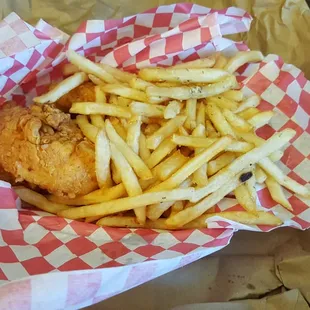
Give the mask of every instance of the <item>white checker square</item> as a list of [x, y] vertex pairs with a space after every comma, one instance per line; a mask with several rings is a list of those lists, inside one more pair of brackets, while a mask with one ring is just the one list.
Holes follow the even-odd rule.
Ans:
[[99, 228], [92, 233], [92, 234], [87, 237], [86, 238], [97, 245], [98, 246], [100, 246], [104, 244], [112, 241], [112, 239], [108, 233], [103, 229], [101, 228]]
[[26, 46], [28, 48], [36, 46], [36, 45], [40, 44], [40, 40], [31, 32], [29, 31], [21, 34], [19, 34], [19, 37], [23, 42]]
[[166, 250], [164, 251], [152, 256], [152, 258], [157, 260], [166, 259], [164, 260], [174, 258], [179, 256], [182, 255], [178, 252], [170, 250]]
[[8, 79], [9, 78], [3, 75], [0, 75], [0, 90], [1, 92], [4, 87]]
[[76, 33], [70, 38], [68, 46], [68, 49], [71, 49], [76, 50], [82, 46], [87, 42], [86, 34], [84, 33]]
[[146, 47], [145, 43], [143, 39], [142, 39], [131, 43], [131, 44], [128, 45], [128, 48], [130, 55], [135, 55]]
[[56, 268], [60, 267], [62, 265], [67, 262], [76, 257], [76, 255], [71, 252], [65, 245], [62, 245], [46, 256], [45, 257], [45, 258], [50, 264]]
[[284, 64], [281, 69], [282, 71], [289, 72], [292, 76], [296, 78], [299, 74], [300, 74], [301, 70], [294, 66], [295, 65], [289, 64]]
[[35, 244], [41, 240], [43, 238], [50, 232], [38, 224], [36, 223], [31, 223], [24, 231], [24, 238], [27, 243], [31, 244]]
[[196, 45], [200, 44], [201, 36], [201, 30], [199, 29], [193, 29], [195, 30], [188, 31], [183, 33], [183, 37], [182, 44], [184, 50], [195, 47]]
[[157, 65], [155, 64], [150, 64], [150, 62], [147, 58], [146, 60], [139, 62], [136, 64], [137, 68], [151, 67], [155, 67]]
[[168, 5], [160, 6], [157, 8], [156, 13], [170, 13], [174, 12], [175, 6], [175, 4], [171, 4], [173, 5]]
[[144, 246], [148, 244], [142, 237], [136, 234], [130, 234], [125, 236], [124, 236], [121, 241], [122, 243], [126, 247], [132, 251], [141, 246]]
[[106, 64], [108, 64], [113, 67], [117, 67], [118, 65], [118, 64], [115, 58], [113, 53], [112, 52], [103, 57], [102, 62]]
[[193, 14], [197, 13], [198, 14], [209, 14], [211, 10], [211, 9], [206, 7], [194, 4], [191, 10], [192, 15]]
[[295, 79], [287, 88], [286, 92], [288, 96], [289, 96], [298, 103], [300, 98], [300, 93], [301, 95], [302, 90], [299, 84]]
[[4, 27], [0, 28], [0, 44], [5, 42], [10, 39], [16, 36], [17, 36], [15, 32], [9, 25], [5, 25]]
[[132, 263], [137, 263], [145, 261], [147, 259], [146, 257], [134, 252], [130, 252], [114, 260], [117, 261], [117, 262], [125, 265], [134, 264]]
[[289, 220], [294, 217], [294, 213], [293, 215], [290, 211], [278, 204], [274, 207], [272, 208], [272, 212], [284, 222], [288, 220]]
[[15, 83], [19, 83], [30, 71], [27, 67], [24, 67], [14, 73], [10, 75], [10, 79], [12, 79]]
[[110, 262], [112, 259], [103, 253], [100, 249], [97, 248], [87, 253], [80, 256], [79, 256], [85, 263], [89, 265], [93, 268], [95, 268], [103, 264]]
[[309, 221], [310, 215], [310, 208], [307, 209], [298, 215], [298, 217], [303, 218], [301, 219], [305, 220]]
[[30, 276], [29, 275], [25, 268], [23, 267], [21, 263], [17, 262], [18, 263], [0, 263], [0, 269], [10, 281], [23, 278], [26, 277]]
[[37, 257], [41, 257], [42, 256], [39, 250], [35, 247], [31, 245], [26, 245], [20, 246], [16, 245], [12, 245], [11, 248], [18, 259], [20, 261], [22, 261], [30, 259]]
[[279, 58], [279, 56], [274, 54], [269, 54], [262, 60], [267, 63], [273, 61], [277, 61]]
[[147, 27], [152, 28], [154, 20], [154, 14], [152, 13], [148, 13], [144, 14], [138, 14], [136, 17], [135, 25], [141, 25]]
[[127, 59], [127, 60], [122, 63], [122, 67], [126, 67], [132, 65], [136, 63], [136, 56], [133, 56]]
[[185, 50], [178, 54], [179, 59], [183, 60], [185, 59], [191, 55], [196, 52], [194, 48], [192, 48]]
[[156, 246], [160, 246], [166, 249], [170, 249], [169, 248], [174, 246], [180, 242], [172, 235], [172, 234], [164, 232], [162, 232], [153, 240], [151, 244]]
[[243, 16], [245, 13], [246, 12], [242, 9], [235, 7], [229, 7], [226, 12], [227, 15], [239, 16]]
[[310, 182], [310, 162], [306, 157], [298, 166], [294, 168], [294, 172], [300, 176], [303, 179], [308, 182]]
[[100, 47], [101, 45], [101, 41], [100, 37], [96, 37], [96, 38], [87, 43], [83, 46], [84, 50], [86, 50], [93, 47]]
[[167, 27], [155, 27], [151, 29], [150, 34], [151, 35], [157, 34], [161, 34], [169, 30], [169, 28]]
[[121, 28], [118, 28], [117, 33], [117, 40], [119, 40], [125, 37], [132, 37], [133, 35], [134, 26], [133, 25], [129, 25]]
[[3, 58], [7, 57], [7, 56], [1, 49], [0, 51], [0, 59]]
[[170, 23], [172, 27], [175, 27], [181, 23], [187, 20], [188, 20], [188, 18], [185, 14], [179, 13], [174, 13], [172, 16], [171, 23]]
[[217, 25], [209, 27], [209, 30], [212, 38], [220, 36], [220, 29], [219, 25]]
[[77, 238], [79, 238], [78, 237], [75, 231], [68, 225], [61, 231], [53, 231], [51, 232], [56, 238], [60, 240], [64, 243], [66, 243]]
[[304, 87], [303, 86], [303, 90], [304, 90], [308, 93], [310, 93], [310, 82], [308, 79]]
[[200, 246], [204, 244], [213, 240], [214, 240], [214, 238], [201, 232], [201, 231], [197, 229], [198, 230], [194, 230], [190, 235], [184, 242], [189, 243], [195, 244]]
[[307, 115], [303, 108], [299, 105], [298, 105], [297, 109], [293, 117], [292, 116], [292, 120], [296, 122], [299, 126], [305, 130], [308, 126], [308, 117], [305, 116]]
[[10, 13], [8, 16], [7, 15], [4, 19], [5, 22], [9, 24], [10, 24], [20, 19], [20, 17], [15, 13], [14, 12]]
[[33, 54], [34, 53], [34, 49], [32, 48], [29, 49], [22, 52], [24, 53], [17, 53], [14, 58], [18, 61], [24, 65], [26, 65]]
[[253, 91], [245, 85], [241, 90], [245, 97], [249, 97], [255, 95], [255, 92]]
[[283, 173], [287, 175], [291, 170], [281, 161], [280, 161], [275, 164], [281, 169]]
[[274, 81], [278, 78], [280, 71], [280, 70], [276, 64], [275, 62], [269, 62], [260, 69], [260, 73], [270, 80], [270, 81]]
[[[245, 76], [249, 78], [253, 76], [259, 69], [259, 63], [252, 63], [248, 65], [247, 65], [246, 69], [242, 72], [242, 76]], [[246, 80], [244, 81], [243, 82], [243, 83], [247, 84], [247, 80]]]
[[275, 106], [275, 105], [279, 104], [285, 95], [285, 92], [275, 85], [273, 84], [271, 84], [261, 95], [262, 99], [263, 99]]
[[104, 32], [105, 30], [105, 26], [103, 21], [99, 20], [89, 20], [88, 22], [87, 20], [86, 31], [88, 33], [97, 33]]
[[289, 118], [288, 116], [287, 116], [276, 108], [274, 111], [276, 113], [271, 119], [269, 123], [271, 127], [275, 129], [275, 130], [279, 130], [281, 128], [288, 122]]
[[165, 39], [163, 39], [153, 43], [151, 46], [149, 56], [151, 60], [152, 58], [165, 55]]
[[303, 132], [293, 143], [294, 147], [306, 157], [310, 154], [310, 136], [307, 132]]

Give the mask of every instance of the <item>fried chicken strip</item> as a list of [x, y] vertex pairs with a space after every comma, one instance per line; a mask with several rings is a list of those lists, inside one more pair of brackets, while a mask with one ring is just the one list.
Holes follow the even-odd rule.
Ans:
[[97, 184], [95, 170], [95, 156], [93, 144], [85, 138], [80, 130], [71, 119], [69, 114], [66, 114], [50, 105], [39, 105], [35, 104], [28, 108], [18, 106], [13, 103], [6, 103], [0, 110], [0, 165], [5, 171], [13, 176], [16, 182], [20, 182], [25, 181], [44, 189], [57, 196], [62, 196], [73, 197], [86, 194], [97, 188]]

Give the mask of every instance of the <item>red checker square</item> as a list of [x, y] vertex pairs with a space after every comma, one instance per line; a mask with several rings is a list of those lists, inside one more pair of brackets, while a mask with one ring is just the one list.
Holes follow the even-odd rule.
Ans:
[[0, 187], [0, 194], [1, 200], [0, 209], [16, 209], [15, 196], [13, 190], [9, 188]]
[[306, 92], [307, 91], [302, 90], [300, 97], [299, 103], [300, 105], [305, 111], [309, 116], [310, 114], [310, 93]]
[[214, 238], [217, 238], [218, 237], [226, 231], [225, 229], [209, 229], [205, 228], [207, 229], [201, 229], [200, 231]]
[[302, 229], [306, 229], [310, 228], [310, 223], [296, 216], [293, 218], [291, 219], [300, 225]]
[[163, 56], [158, 56], [150, 59], [150, 63], [152, 64], [160, 62], [165, 60], [169, 58], [165, 55], [161, 55]]
[[63, 47], [63, 45], [62, 44], [58, 44], [54, 42], [52, 42], [45, 50], [43, 53], [44, 58], [45, 57], [49, 57], [53, 59], [59, 54]]
[[81, 270], [92, 269], [92, 267], [87, 264], [82, 260], [79, 258], [77, 257], [67, 262], [58, 268], [59, 271], [68, 271]]
[[293, 195], [288, 199], [292, 206], [293, 210], [293, 214], [296, 215], [297, 215], [303, 212], [308, 209], [308, 206], [302, 201], [297, 197]]
[[226, 211], [230, 211], [228, 212], [235, 211], [244, 211], [244, 208], [239, 204], [237, 204], [233, 206], [225, 210]]
[[114, 29], [107, 32], [101, 33], [100, 34], [102, 45], [109, 44], [112, 42], [118, 41], [117, 40], [117, 31], [118, 30]]
[[185, 21], [180, 24], [179, 23], [179, 28], [181, 32], [187, 32], [194, 29], [200, 28], [200, 26], [199, 21], [197, 17], [193, 18], [192, 18]]
[[51, 38], [46, 34], [42, 32], [37, 29], [35, 29], [33, 33], [39, 40], [50, 40]]
[[169, 248], [169, 250], [178, 252], [184, 254], [190, 253], [191, 252], [200, 246], [190, 243], [179, 243]]
[[12, 96], [12, 100], [17, 103], [17, 104], [21, 106], [25, 106], [26, 100], [25, 101], [25, 96], [23, 95], [17, 95], [13, 94]]
[[310, 121], [309, 119], [308, 125], [306, 129], [306, 132], [310, 134]]
[[286, 166], [292, 170], [299, 164], [303, 161], [305, 157], [292, 145], [291, 145], [286, 148], [282, 157], [281, 160]]
[[2, 238], [7, 244], [14, 245], [20, 245], [20, 246], [24, 245], [28, 245], [29, 244], [25, 242], [24, 237], [24, 233], [22, 229], [17, 229], [19, 230], [11, 230], [9, 231], [5, 230], [1, 230]]
[[181, 51], [182, 49], [182, 42], [183, 38], [182, 34], [176, 34], [169, 38], [167, 38], [165, 48], [165, 53], [168, 54], [169, 54]]
[[214, 210], [214, 214], [215, 213], [221, 212], [221, 210], [219, 206], [217, 205], [216, 205]]
[[128, 37], [122, 37], [124, 38], [120, 38], [117, 42], [117, 46], [120, 46], [128, 43], [132, 41], [132, 38]]
[[281, 100], [277, 106], [283, 113], [289, 117], [292, 117], [296, 111], [298, 106], [298, 104], [287, 95], [285, 95], [282, 100]]
[[77, 221], [73, 221], [70, 223], [70, 227], [80, 236], [88, 236], [98, 229], [100, 229], [97, 225], [89, 223], [81, 222]]
[[139, 25], [135, 25], [134, 23], [134, 36], [135, 38], [142, 37], [143, 37], [150, 34], [151, 28], [145, 26]]
[[11, 68], [4, 72], [4, 75], [8, 77], [10, 76], [19, 70], [24, 67], [24, 65], [18, 61], [16, 60], [14, 60], [14, 62]]
[[258, 191], [257, 193], [259, 200], [261, 204], [264, 208], [270, 209], [276, 205], [278, 204], [272, 199], [272, 198], [270, 194], [268, 189], [266, 188], [263, 189]]
[[31, 224], [35, 222], [36, 222], [34, 218], [31, 216], [23, 214], [22, 215], [20, 211], [19, 213], [19, 221], [21, 225], [24, 230]]
[[280, 73], [278, 77], [273, 83], [279, 87], [279, 88], [285, 92], [286, 92], [287, 88], [295, 79], [289, 72], [284, 71], [280, 71]]
[[114, 50], [114, 56], [117, 63], [120, 64], [122, 63], [131, 57], [128, 47], [128, 45], [126, 45], [124, 46], [118, 47], [118, 48]]
[[135, 252], [141, 255], [146, 257], [150, 257], [164, 251], [165, 249], [159, 246], [151, 245], [144, 245], [146, 246], [142, 246], [135, 249], [134, 252]]
[[158, 27], [167, 27], [168, 24], [169, 26], [171, 22], [172, 14], [170, 13], [158, 13], [156, 14], [155, 14], [153, 22], [153, 28]]
[[288, 174], [288, 176], [297, 182], [303, 185], [305, 185], [308, 183], [293, 171], [290, 171]]
[[257, 225], [257, 226], [260, 230], [264, 232], [268, 232], [272, 230], [272, 229], [276, 227], [277, 226], [265, 225]]
[[142, 62], [149, 59], [150, 55], [150, 46], [146, 46], [144, 49], [137, 54], [136, 55], [136, 63]]
[[227, 237], [219, 239], [215, 239], [203, 245], [203, 247], [216, 247], [228, 245], [229, 242], [231, 238], [231, 236], [227, 236]]
[[211, 36], [210, 29], [207, 27], [203, 27], [205, 28], [201, 28], [200, 34], [201, 38], [201, 42], [206, 42], [210, 40]]
[[37, 223], [48, 230], [56, 231], [60, 231], [61, 230], [66, 226], [68, 225], [67, 221], [65, 219], [55, 216], [44, 216], [40, 218]]
[[123, 22], [122, 25], [122, 27], [125, 27], [130, 25], [135, 24], [137, 17], [135, 16], [131, 17], [133, 18], [128, 19], [128, 20]]
[[160, 34], [156, 34], [145, 38], [144, 41], [145, 45], [147, 46], [154, 42], [159, 40], [161, 39], [161, 35]]
[[124, 265], [116, 261], [112, 260], [97, 267], [98, 269], [102, 268], [117, 267], [122, 266]]
[[136, 229], [135, 231], [135, 235], [136, 234], [143, 238], [146, 242], [151, 243], [157, 236], [158, 238], [159, 233], [153, 230], [149, 229]]
[[301, 73], [298, 75], [296, 79], [298, 83], [301, 87], [302, 88], [304, 87], [307, 82], [307, 78], [305, 76], [303, 72], [299, 72]]
[[43, 256], [45, 256], [49, 254], [55, 250], [56, 249], [63, 245], [63, 242], [56, 238], [54, 234], [50, 232], [47, 233], [39, 242], [35, 244], [35, 247], [38, 248], [38, 249]]
[[8, 279], [2, 270], [0, 268], [0, 280], [8, 280]]
[[123, 237], [131, 233], [131, 230], [126, 228], [121, 228], [105, 227], [104, 229], [110, 236], [112, 240], [117, 241], [121, 240]]
[[95, 244], [89, 240], [84, 237], [78, 237], [80, 238], [76, 238], [66, 243], [67, 248], [74, 254], [78, 256], [80, 256], [89, 252], [97, 248], [96, 244]]
[[267, 139], [268, 139], [276, 132], [271, 126], [267, 124], [268, 125], [262, 126], [264, 127], [259, 128], [256, 130], [256, 134], [260, 137], [266, 140]]
[[46, 93], [48, 90], [48, 85], [40, 85], [42, 86], [37, 86], [36, 89], [38, 95], [40, 95]]
[[112, 19], [108, 19], [110, 20], [106, 20], [104, 21], [105, 27], [105, 29], [106, 31], [112, 28], [115, 28], [122, 24], [123, 22], [122, 20]]
[[[49, 73], [51, 80], [52, 81], [57, 81], [62, 78], [63, 78], [63, 76], [62, 71], [60, 67], [56, 67], [54, 70]], [[47, 86], [48, 88], [48, 85], [44, 85]]]
[[227, 222], [223, 221], [216, 221], [216, 222], [219, 226], [223, 228], [227, 228], [227, 227], [231, 226], [231, 224]]
[[23, 261], [22, 265], [27, 271], [30, 275], [35, 275], [42, 274], [50, 272], [56, 268], [54, 267], [50, 264], [42, 257], [37, 257], [24, 261]]
[[287, 128], [290, 128], [295, 130], [296, 131], [296, 135], [289, 141], [292, 143], [303, 133], [303, 129], [300, 126], [290, 119], [289, 119], [285, 125], [281, 127], [282, 128], [278, 131], [281, 131]]
[[123, 70], [129, 72], [135, 73], [137, 70], [136, 65], [131, 65], [129, 66], [123, 67]]
[[272, 83], [272, 82], [259, 72], [258, 72], [248, 81], [247, 86], [249, 88], [253, 91], [258, 94], [262, 94]]
[[257, 108], [262, 111], [269, 111], [274, 109], [274, 106], [268, 102], [262, 99], [261, 100], [259, 106]]
[[16, 37], [13, 37], [0, 44], [0, 50], [7, 56], [13, 55], [23, 51], [27, 49], [27, 47], [23, 42], [18, 36], [14, 36]]
[[192, 229], [185, 229], [187, 230], [183, 230], [175, 231], [171, 232], [171, 233], [175, 238], [181, 242], [183, 242], [191, 235], [194, 230]]
[[2, 96], [3, 95], [10, 91], [15, 85], [16, 87], [16, 83], [12, 80], [9, 77], [1, 91]]
[[177, 13], [183, 13], [188, 14], [188, 12], [190, 12], [193, 6], [193, 3], [177, 3], [174, 9], [174, 12]]
[[92, 273], [76, 274], [70, 274], [68, 277], [68, 288], [66, 304], [67, 307], [75, 305], [91, 298], [94, 298], [99, 289], [100, 289], [101, 285], [102, 276], [100, 272], [90, 272]]
[[18, 262], [18, 260], [16, 256], [12, 250], [9, 246], [1, 246], [0, 249], [0, 263], [13, 263]]
[[198, 54], [196, 53], [197, 52], [193, 53], [184, 59], [182, 62], [187, 62], [199, 59], [200, 58]]
[[86, 33], [87, 22], [82, 22], [79, 26], [76, 32], [79, 33]]
[[143, 265], [137, 265], [132, 267], [129, 273], [124, 287], [128, 289], [130, 288], [146, 282], [152, 279], [157, 265], [156, 263], [148, 263], [147, 265], [141, 264]]
[[119, 242], [110, 242], [100, 246], [100, 248], [104, 254], [105, 254], [111, 258], [114, 259], [116, 259], [122, 256], [131, 252], [129, 249]]

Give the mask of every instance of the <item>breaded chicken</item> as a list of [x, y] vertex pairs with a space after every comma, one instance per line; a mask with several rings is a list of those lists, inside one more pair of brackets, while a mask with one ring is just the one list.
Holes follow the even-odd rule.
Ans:
[[[55, 102], [56, 107], [65, 112], [69, 112], [70, 109], [72, 105], [72, 103], [77, 102], [94, 102], [96, 98], [95, 97], [95, 85], [91, 82], [86, 82], [75, 88], [59, 99]], [[50, 87], [53, 88], [53, 86]]]
[[39, 105], [35, 104], [28, 108], [18, 106], [13, 103], [7, 103], [0, 110], [0, 165], [7, 172], [14, 176], [17, 182], [25, 181], [44, 189], [55, 195], [73, 197], [86, 194], [97, 188], [95, 168], [95, 156], [93, 144], [85, 138], [80, 130], [71, 119], [69, 114], [66, 114], [50, 105]]

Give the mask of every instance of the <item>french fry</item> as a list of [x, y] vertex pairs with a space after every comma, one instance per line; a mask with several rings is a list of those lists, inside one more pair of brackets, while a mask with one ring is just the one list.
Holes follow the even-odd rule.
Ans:
[[160, 82], [164, 81], [182, 83], [186, 84], [191, 83], [212, 83], [217, 82], [221, 80], [228, 75], [227, 71], [219, 69], [209, 68], [201, 68], [203, 69], [198, 68], [192, 69], [194, 68], [161, 68], [155, 67], [157, 68], [144, 68], [139, 71], [139, 76], [144, 80], [154, 82]]
[[69, 76], [74, 74], [78, 72], [79, 72], [78, 66], [77, 68], [75, 65], [68, 63], [66, 64], [62, 67], [62, 74], [65, 76]]
[[182, 103], [178, 101], [174, 100], [172, 101], [170, 101], [169, 104], [165, 107], [164, 114], [164, 118], [167, 119], [171, 119], [177, 116], [180, 112], [182, 107]]
[[184, 124], [184, 127], [189, 130], [193, 130], [196, 126], [196, 113], [197, 107], [196, 109], [197, 104], [197, 100], [195, 99], [188, 99], [186, 102], [186, 115], [187, 117]]
[[212, 138], [216, 138], [220, 136], [220, 135], [215, 129], [211, 121], [210, 120], [206, 120], [206, 136]]
[[185, 126], [180, 126], [179, 129], [179, 133], [184, 136], [189, 136], [189, 135], [188, 131], [183, 127]]
[[132, 101], [131, 99], [125, 98], [120, 96], [119, 98], [118, 96], [117, 104], [124, 107], [129, 107]]
[[277, 151], [276, 151], [269, 156], [270, 160], [274, 161], [272, 162], [276, 162], [278, 161], [283, 157], [284, 153], [283, 151], [279, 150]]
[[139, 155], [144, 162], [146, 162], [149, 158], [151, 154], [149, 149], [146, 146], [146, 139], [143, 133], [140, 133], [139, 144]]
[[104, 128], [104, 120], [102, 116], [103, 115], [90, 115], [91, 124], [95, 126], [100, 129]]
[[184, 205], [183, 201], [178, 201], [176, 202], [171, 206], [171, 210], [170, 217], [183, 210], [184, 206]]
[[111, 150], [110, 148], [109, 141], [106, 134], [104, 129], [100, 129], [98, 133], [96, 138], [95, 149], [95, 155], [96, 173], [97, 181], [100, 188], [103, 188], [112, 187], [112, 181], [110, 169]]
[[273, 177], [269, 176], [268, 176], [265, 181], [267, 187], [273, 200], [277, 202], [284, 207], [290, 211], [293, 211], [293, 209], [290, 203], [286, 197], [281, 186]]
[[226, 77], [220, 81], [215, 83], [204, 86], [193, 86], [171, 87], [170, 88], [151, 86], [147, 87], [146, 92], [148, 96], [158, 96], [181, 100], [194, 99], [200, 99], [215, 96], [233, 88], [237, 86], [237, 82], [235, 76], [231, 75], [231, 76]]
[[70, 207], [64, 204], [55, 203], [48, 200], [42, 195], [36, 192], [22, 186], [15, 186], [14, 190], [20, 198], [22, 200], [36, 207], [41, 210], [54, 214], [56, 214], [60, 211], [69, 209]]
[[126, 141], [127, 143], [133, 150], [136, 154], [139, 154], [140, 135], [141, 133], [141, 116], [133, 116], [129, 121], [129, 122], [127, 130], [127, 137]]
[[110, 118], [110, 121], [113, 126], [115, 130], [121, 138], [125, 141], [126, 141], [127, 137], [127, 133], [125, 129], [120, 122], [119, 119], [115, 118]]
[[112, 160], [111, 165], [112, 178], [115, 184], [120, 184], [122, 182], [121, 178], [121, 174], [117, 167], [116, 166]]
[[122, 198], [107, 202], [85, 206], [72, 208], [67, 210], [63, 210], [57, 213], [59, 216], [71, 219], [75, 219], [84, 218], [92, 216], [104, 216], [130, 210], [152, 204], [168, 201], [188, 200], [192, 199], [194, 192], [194, 188], [186, 188], [184, 189], [178, 189], [153, 193], [144, 193], [138, 196]]
[[246, 98], [244, 102], [243, 102], [238, 106], [236, 110], [234, 110], [234, 113], [239, 113], [245, 110], [250, 108], [254, 108], [258, 106], [260, 102], [260, 97], [257, 95], [253, 95], [253, 96]]
[[133, 77], [129, 82], [130, 87], [134, 88], [135, 89], [145, 91], [147, 87], [152, 86], [154, 86], [155, 85], [151, 83], [137, 77]]
[[71, 109], [70, 108], [70, 113], [82, 114], [84, 115], [99, 114], [113, 116], [123, 118], [130, 118], [131, 116], [129, 109], [119, 106], [105, 103], [85, 102], [75, 102], [74, 104], [73, 102]]
[[206, 108], [208, 116], [215, 127], [220, 133], [222, 135], [229, 135], [233, 137], [237, 137], [236, 136], [233, 130], [230, 125], [226, 120], [218, 106], [214, 103], [213, 102], [209, 102]]
[[239, 51], [234, 57], [230, 58], [224, 68], [224, 70], [228, 71], [229, 73], [233, 73], [239, 68], [246, 63], [253, 62], [258, 62], [263, 60], [263, 54], [259, 51]]
[[96, 85], [95, 88], [95, 94], [96, 102], [100, 102], [104, 103], [108, 101], [106, 101], [106, 96], [104, 92], [103, 91], [100, 86]]
[[134, 78], [135, 78], [135, 74], [123, 71], [117, 68], [109, 66], [109, 65], [102, 63], [100, 63], [99, 66], [103, 68], [105, 71], [109, 73], [115, 78], [121, 82], [128, 83]]
[[249, 191], [246, 185], [245, 184], [241, 184], [234, 190], [235, 196], [239, 204], [247, 211], [253, 214], [257, 214], [257, 208], [256, 201], [253, 200]]
[[264, 183], [267, 178], [267, 176], [265, 172], [257, 165], [256, 164], [255, 171], [255, 176], [257, 183], [262, 184]]
[[101, 80], [101, 79], [96, 76], [92, 74], [88, 74], [88, 76], [89, 80], [95, 84], [97, 86], [105, 85], [106, 83]]
[[252, 107], [250, 108], [248, 108], [238, 113], [237, 113], [239, 117], [241, 117], [246, 120], [248, 120], [252, 117], [258, 114], [259, 112], [260, 114], [260, 110], [256, 109], [258, 108]]
[[[196, 115], [196, 124], [197, 126], [201, 125], [205, 126], [205, 120], [206, 122], [205, 117], [206, 112], [205, 110], [205, 106], [204, 102], [200, 101], [202, 102], [199, 102]], [[205, 131], [204, 134], [201, 136], [205, 136]]]
[[151, 192], [172, 189], [177, 187], [195, 171], [199, 168], [205, 163], [221, 152], [232, 142], [232, 138], [227, 136], [225, 137], [221, 137], [218, 141], [214, 142], [211, 146], [199, 154], [192, 158], [183, 166], [170, 177], [166, 180], [159, 184], [149, 189]]
[[113, 105], [118, 105], [118, 96], [114, 94], [110, 94], [109, 99], [109, 103]]
[[82, 71], [88, 74], [91, 74], [99, 78], [105, 82], [108, 83], [116, 83], [117, 81], [113, 76], [100, 67], [100, 65], [93, 62], [76, 53], [76, 52], [72, 50], [68, 50], [66, 54], [70, 62], [75, 65]]
[[226, 152], [222, 154], [215, 159], [210, 161], [208, 164], [207, 171], [208, 176], [210, 176], [216, 173], [223, 168], [232, 162], [236, 157], [234, 153], [230, 152]]
[[171, 156], [167, 158], [155, 167], [154, 174], [162, 181], [163, 181], [167, 179], [175, 172], [183, 166], [189, 159], [189, 158], [183, 155], [180, 151], [181, 150], [176, 150]]
[[176, 145], [172, 142], [170, 138], [166, 138], [151, 154], [147, 161], [146, 162], [147, 166], [151, 169], [157, 165], [159, 163], [176, 148]]
[[240, 141], [236, 141], [231, 144], [231, 145], [226, 148], [226, 152], [227, 151], [239, 153], [245, 153], [251, 150], [255, 147], [254, 144], [248, 142]]
[[224, 97], [228, 99], [233, 101], [240, 102], [242, 101], [244, 96], [243, 95], [242, 91], [238, 90], [231, 90], [227, 91], [221, 94]]
[[252, 173], [252, 177], [245, 182], [244, 184], [249, 192], [252, 200], [256, 203], [257, 199], [256, 182], [255, 170], [255, 166], [254, 166], [251, 171]]
[[246, 132], [251, 131], [252, 127], [252, 125], [236, 114], [227, 109], [223, 109], [223, 111], [222, 112], [228, 123], [233, 127], [239, 131]]
[[286, 129], [282, 131], [277, 133], [276, 133], [262, 144], [261, 146], [257, 147], [235, 159], [231, 164], [222, 169], [210, 178], [208, 184], [204, 187], [196, 190], [195, 197], [195, 201], [198, 201], [204, 197], [217, 190], [228, 180], [245, 168], [258, 162], [263, 158], [269, 155], [276, 150], [279, 149], [287, 143], [294, 136], [296, 132], [291, 129]]
[[182, 85], [178, 82], [159, 82], [155, 83], [156, 86], [161, 87], [175, 87], [180, 86]]
[[233, 101], [222, 96], [216, 96], [208, 98], [208, 102], [212, 102], [216, 104], [219, 107], [223, 109], [228, 109], [233, 111], [233, 110], [237, 109], [238, 105], [237, 103]]
[[133, 101], [130, 105], [130, 109], [133, 114], [138, 115], [150, 117], [160, 118], [164, 117], [165, 107], [160, 105], [154, 105], [146, 103]]
[[202, 59], [199, 59], [183, 63], [177, 64], [169, 68], [173, 69], [196, 68], [211, 68], [215, 63], [215, 58], [214, 56], [210, 56]]
[[294, 180], [283, 173], [280, 168], [279, 168], [268, 158], [262, 158], [264, 159], [260, 159], [258, 163], [260, 167], [272, 177], [281, 185], [292, 191], [297, 194], [301, 195], [303, 197], [310, 197], [310, 191], [304, 186], [298, 183]]
[[143, 91], [131, 88], [127, 86], [120, 84], [107, 84], [102, 86], [103, 91], [110, 94], [114, 94], [120, 96], [130, 99], [139, 101], [143, 102], [147, 102], [147, 97], [145, 93]]
[[153, 150], [157, 148], [163, 140], [170, 136], [178, 130], [180, 126], [182, 126], [185, 121], [186, 117], [187, 116], [183, 116], [179, 115], [181, 116], [176, 116], [175, 118], [170, 120], [163, 126], [157, 130], [157, 131], [147, 138], [147, 146], [149, 149], [153, 149]]
[[67, 78], [58, 84], [52, 89], [48, 92], [40, 96], [33, 99], [34, 102], [43, 104], [44, 103], [51, 103], [55, 102], [61, 97], [66, 94], [70, 91], [88, 80], [88, 77], [86, 73], [82, 72], [78, 72]]
[[99, 129], [95, 126], [89, 123], [87, 116], [83, 115], [79, 115], [76, 117], [76, 121], [83, 134], [91, 141], [94, 143], [96, 142], [96, 137], [99, 131]]
[[221, 55], [218, 55], [218, 56], [215, 63], [213, 67], [216, 68], [220, 69], [224, 68], [228, 61], [228, 60], [225, 56]]
[[158, 129], [159, 131], [160, 126], [157, 122], [156, 124], [149, 124], [146, 126], [144, 131], [145, 135], [149, 136], [150, 135], [151, 135], [157, 131]]
[[152, 178], [152, 174], [149, 168], [148, 167], [142, 160], [126, 143], [118, 134], [109, 120], [106, 120], [106, 128], [107, 134], [111, 142], [115, 144], [116, 146], [121, 152], [125, 157], [139, 178], [144, 179], [148, 179]]
[[269, 123], [269, 122], [274, 115], [275, 113], [272, 111], [263, 111], [265, 112], [261, 112], [253, 116], [249, 119], [248, 118], [248, 123], [254, 127], [255, 129], [259, 128]]

